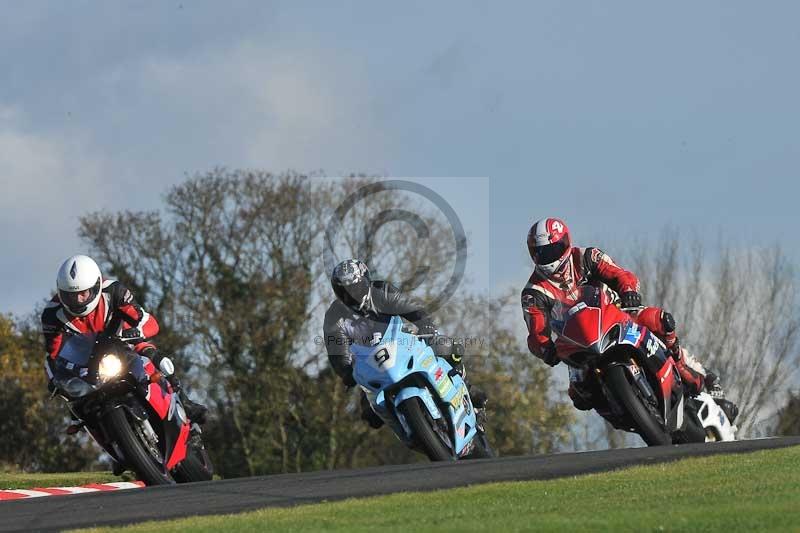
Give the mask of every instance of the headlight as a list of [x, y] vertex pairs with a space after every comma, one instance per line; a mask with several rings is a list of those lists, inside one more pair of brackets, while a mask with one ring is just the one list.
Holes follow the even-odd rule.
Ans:
[[106, 381], [118, 375], [122, 369], [122, 362], [116, 355], [108, 354], [101, 359], [98, 370], [99, 377], [104, 381]]

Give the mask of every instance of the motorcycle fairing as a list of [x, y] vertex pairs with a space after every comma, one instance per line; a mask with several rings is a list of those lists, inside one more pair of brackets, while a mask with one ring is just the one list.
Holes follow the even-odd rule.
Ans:
[[[172, 470], [186, 455], [190, 426], [184, 410], [177, 395], [166, 380], [162, 377], [156, 381], [147, 383], [145, 398], [152, 411], [151, 417], [156, 418], [151, 425], [155, 428], [159, 438], [159, 444], [167, 470]], [[148, 381], [155, 373], [155, 367], [149, 359], [143, 357], [143, 369]]]
[[635, 344], [632, 330], [620, 328], [620, 323], [627, 324], [632, 323], [628, 315], [624, 313], [614, 306], [607, 305], [607, 296], [591, 286], [585, 286], [582, 292], [582, 299], [562, 313], [562, 320], [551, 321], [557, 334], [556, 345], [557, 351], [562, 359], [568, 359], [577, 352], [588, 351], [602, 353], [609, 345], [623, 343], [627, 339], [627, 344]]
[[[560, 320], [551, 321], [557, 334], [556, 347], [559, 358], [575, 366], [583, 366], [594, 358], [603, 364], [624, 365], [632, 381], [647, 399], [658, 399], [660, 413], [667, 430], [671, 432], [680, 428], [683, 423], [683, 392], [680, 379], [662, 341], [646, 328], [635, 323], [630, 316], [611, 303], [605, 293], [592, 286], [583, 286], [578, 302], [563, 311], [558, 312]], [[616, 412], [622, 409], [607, 389], [606, 396]]]
[[[700, 407], [696, 410], [698, 418], [702, 425], [707, 431], [710, 429], [715, 433], [715, 440], [730, 441], [735, 440], [735, 434], [738, 429], [736, 425], [730, 422], [724, 412], [710, 394], [702, 392], [693, 398]], [[711, 440], [707, 435], [706, 442]]]
[[409, 426], [397, 408], [401, 402], [415, 396], [419, 397], [434, 420], [444, 417], [449, 424], [451, 441], [449, 445], [458, 456], [469, 452], [471, 442], [477, 433], [477, 419], [463, 378], [452, 370], [452, 366], [446, 361], [435, 356], [433, 349], [417, 337], [402, 331], [403, 321], [399, 316], [393, 316], [379, 343], [375, 346], [351, 345], [350, 349], [354, 356], [354, 378], [359, 385], [376, 394], [376, 405], [396, 417], [405, 431], [407, 438], [411, 436]]
[[[664, 409], [662, 415], [666, 424], [668, 431], [672, 432], [682, 427], [683, 421], [684, 397], [681, 382], [673, 361], [671, 357], [666, 357], [664, 364], [656, 374], [656, 378], [660, 386]], [[673, 395], [677, 398], [677, 402], [673, 402]]]

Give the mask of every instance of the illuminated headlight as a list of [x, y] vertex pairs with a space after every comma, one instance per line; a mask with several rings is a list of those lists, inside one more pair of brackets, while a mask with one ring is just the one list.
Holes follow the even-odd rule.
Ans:
[[98, 370], [99, 377], [104, 381], [106, 381], [118, 375], [122, 369], [122, 362], [116, 355], [108, 354], [101, 359]]

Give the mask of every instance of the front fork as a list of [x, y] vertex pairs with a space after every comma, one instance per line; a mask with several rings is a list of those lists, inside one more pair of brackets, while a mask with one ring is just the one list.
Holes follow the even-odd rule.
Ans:
[[[603, 378], [603, 375], [606, 369], [612, 366], [624, 366], [627, 374], [632, 378], [632, 382], [642, 394], [645, 400], [650, 403], [661, 404], [646, 377], [644, 369], [632, 358], [627, 362], [619, 362], [613, 363], [607, 367], [591, 369], [600, 383], [605, 396], [613, 412], [617, 415], [625, 416], [626, 412], [611, 392], [607, 387]], [[570, 379], [572, 380], [574, 368], [570, 368]], [[666, 412], [661, 415], [662, 421], [667, 419]], [[577, 372], [582, 372], [584, 376], [586, 371], [576, 371], [576, 377], [578, 376]]]

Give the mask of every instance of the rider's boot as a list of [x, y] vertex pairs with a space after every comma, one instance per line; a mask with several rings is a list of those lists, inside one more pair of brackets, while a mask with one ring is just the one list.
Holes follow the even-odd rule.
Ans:
[[70, 423], [65, 430], [66, 434], [71, 436], [76, 434], [82, 430], [85, 426], [83, 422], [74, 415], [74, 414], [70, 412]]
[[707, 391], [715, 400], [718, 399], [724, 398], [725, 394], [721, 386], [720, 381], [718, 376], [712, 372], [707, 372], [704, 379], [704, 384]]
[[587, 378], [586, 372], [581, 369], [569, 367], [569, 382], [568, 395], [573, 402], [574, 407], [579, 410], [587, 411], [606, 403], [605, 398], [596, 383], [591, 378]]
[[462, 377], [466, 385], [473, 405], [476, 409], [480, 410], [484, 409], [488, 400], [488, 395], [483, 389], [478, 386], [471, 383], [466, 376], [466, 370], [464, 364], [460, 361], [456, 363], [449, 358], [447, 359], [453, 367], [450, 373], [451, 377], [456, 374]]
[[361, 413], [360, 418], [368, 424], [372, 429], [378, 429], [384, 425], [384, 421], [373, 409], [366, 395], [362, 392], [360, 403]]
[[124, 466], [123, 466], [115, 460], [111, 459], [112, 474], [115, 476], [121, 476], [125, 471], [126, 470]]
[[473, 405], [476, 409], [483, 410], [488, 402], [488, 396], [486, 392], [481, 388], [475, 385], [467, 383], [468, 391]]
[[208, 408], [204, 405], [190, 400], [182, 390], [180, 393], [181, 401], [189, 419], [193, 422], [202, 425], [206, 423], [207, 419]]
[[738, 406], [734, 403], [726, 399], [724, 391], [720, 383], [719, 377], [712, 372], [707, 372], [705, 379], [705, 388], [726, 415], [729, 420], [732, 424], [738, 415]]
[[180, 399], [188, 418], [194, 423], [201, 425], [206, 424], [208, 409], [205, 405], [190, 400], [183, 390], [179, 390], [179, 395]]
[[488, 400], [488, 395], [483, 389], [475, 385], [471, 384], [467, 378], [466, 368], [463, 362], [463, 345], [456, 343], [452, 343], [448, 352], [437, 355], [445, 359], [453, 367], [450, 372], [450, 376], [457, 374], [463, 379], [467, 387], [473, 406], [478, 410], [484, 409]]
[[191, 422], [201, 425], [206, 423], [208, 408], [204, 405], [190, 400], [181, 386], [180, 381], [175, 374], [173, 374], [166, 378], [172, 387], [178, 394], [187, 416]]
[[586, 411], [590, 410], [594, 408], [594, 403], [591, 392], [584, 387], [582, 383], [576, 382], [571, 382], [568, 389], [568, 395], [572, 401], [575, 408], [579, 410]]

